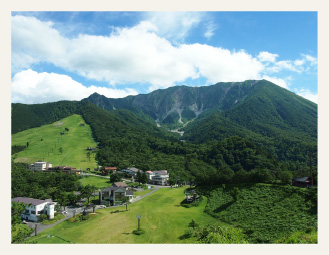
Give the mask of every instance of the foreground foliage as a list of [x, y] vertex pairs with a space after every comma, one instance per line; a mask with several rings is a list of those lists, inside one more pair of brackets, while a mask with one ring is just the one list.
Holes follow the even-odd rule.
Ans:
[[[208, 193], [208, 202], [205, 211], [211, 215], [234, 226], [241, 228], [248, 237], [249, 241], [253, 243], [272, 243], [288, 241], [291, 235], [298, 231], [303, 234], [317, 231], [317, 189], [306, 189], [287, 186], [283, 186], [259, 184], [246, 184], [237, 186], [229, 185], [214, 189]], [[235, 187], [239, 189], [239, 196], [235, 199], [232, 191]]]

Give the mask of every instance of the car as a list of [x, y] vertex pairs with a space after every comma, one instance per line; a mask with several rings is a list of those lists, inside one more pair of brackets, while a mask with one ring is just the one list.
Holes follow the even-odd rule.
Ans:
[[68, 212], [67, 211], [63, 211], [62, 214], [67, 214]]
[[104, 205], [99, 205], [99, 208], [106, 208], [106, 206]]

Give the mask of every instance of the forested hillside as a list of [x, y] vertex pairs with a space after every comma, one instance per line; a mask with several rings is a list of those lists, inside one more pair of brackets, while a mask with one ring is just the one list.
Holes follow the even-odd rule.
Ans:
[[[308, 152], [312, 152], [313, 171], [316, 181], [317, 169], [317, 105], [298, 96], [266, 80], [235, 83], [219, 83], [212, 86], [195, 88], [180, 86], [155, 91], [146, 95], [131, 96], [120, 99], [111, 99], [95, 94], [80, 102], [62, 102], [34, 105], [12, 104], [12, 132], [14, 132], [52, 122], [73, 114], [80, 114], [91, 128], [100, 148], [95, 158], [101, 166], [115, 166], [119, 168], [134, 166], [143, 170], [154, 170], [165, 169], [169, 171], [173, 183], [178, 180], [188, 181], [193, 180], [199, 183], [252, 182], [270, 182], [277, 179], [284, 179], [286, 170], [293, 176], [309, 175], [309, 161]], [[182, 122], [193, 120], [184, 128], [185, 132], [183, 138], [158, 126], [155, 121], [176, 125], [178, 120]]]
[[16, 104], [12, 104], [11, 112], [12, 124], [12, 134], [28, 129], [41, 126], [42, 125], [49, 124], [66, 117], [71, 115], [77, 112], [79, 104], [78, 102], [70, 101], [60, 101], [60, 102], [40, 104], [27, 105], [18, 103]]

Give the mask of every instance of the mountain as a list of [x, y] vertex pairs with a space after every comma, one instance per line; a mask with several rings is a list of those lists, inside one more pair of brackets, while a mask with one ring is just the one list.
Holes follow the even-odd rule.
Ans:
[[[117, 99], [107, 98], [96, 93], [79, 102], [59, 101], [61, 102], [34, 105], [12, 104], [12, 133], [57, 121], [62, 118], [75, 114], [80, 114], [92, 128], [94, 137], [101, 147], [97, 155], [97, 161], [102, 165], [112, 165], [121, 168], [133, 165], [144, 170], [168, 169], [174, 177], [183, 180], [195, 179], [202, 183], [221, 182], [234, 179], [233, 175], [241, 169], [265, 176], [269, 175], [261, 173], [266, 169], [277, 179], [281, 170], [296, 171], [296, 175], [307, 173], [309, 159], [308, 152], [313, 152], [312, 162], [316, 173], [317, 155], [317, 105], [291, 92], [265, 80], [255, 81], [218, 83], [212, 86], [196, 87], [178, 86], [155, 91], [151, 93]], [[185, 133], [181, 136], [167, 131], [168, 127], [180, 129]]]
[[300, 131], [312, 132], [312, 136], [316, 135], [317, 107], [315, 104], [291, 92], [265, 80], [250, 80], [243, 82], [234, 82], [220, 83], [210, 86], [198, 87], [178, 86], [154, 91], [148, 94], [142, 94], [135, 96], [129, 96], [125, 98], [113, 99], [95, 93], [84, 100], [89, 101], [102, 108], [110, 111], [118, 109], [138, 109], [150, 116], [160, 124], [172, 127], [180, 127], [192, 120], [219, 112], [225, 112], [229, 119], [234, 122], [243, 126], [250, 125], [259, 129], [265, 129], [260, 127], [265, 120], [266, 124], [273, 125], [282, 129], [286, 129], [291, 127], [296, 128]]
[[222, 110], [225, 110], [230, 108], [243, 99], [250, 89], [251, 88], [261, 81], [244, 81], [246, 82], [218, 83], [212, 86], [197, 87], [179, 86], [171, 87], [167, 89], [162, 89], [154, 91], [148, 94], [140, 94], [136, 96], [129, 96], [125, 98], [114, 99], [103, 96], [96, 93], [85, 99], [102, 108], [107, 110], [124, 109], [139, 109], [150, 116], [155, 120], [161, 124], [167, 125], [165, 124], [180, 126], [197, 117], [202, 113], [210, 109], [218, 108]]

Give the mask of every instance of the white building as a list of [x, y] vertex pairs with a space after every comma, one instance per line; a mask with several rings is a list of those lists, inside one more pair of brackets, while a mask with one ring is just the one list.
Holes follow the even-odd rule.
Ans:
[[27, 205], [24, 213], [21, 216], [21, 218], [26, 220], [33, 221], [38, 221], [38, 219], [41, 214], [46, 214], [50, 220], [54, 218], [55, 209], [55, 205], [58, 203], [52, 201], [51, 199], [42, 200], [30, 198], [22, 197], [17, 197], [13, 199], [12, 198], [12, 202], [21, 202]]
[[147, 171], [145, 172], [148, 178], [149, 183], [151, 180], [152, 182], [152, 178], [155, 174], [151, 171]]
[[39, 161], [37, 162], [36, 162], [32, 164], [29, 165], [29, 169], [31, 170], [44, 171], [48, 169], [50, 167], [52, 167], [52, 164], [48, 162], [43, 162]]
[[159, 171], [154, 171], [154, 176], [152, 176], [152, 183], [156, 185], [168, 185], [169, 183], [169, 175], [166, 170], [163, 170]]

